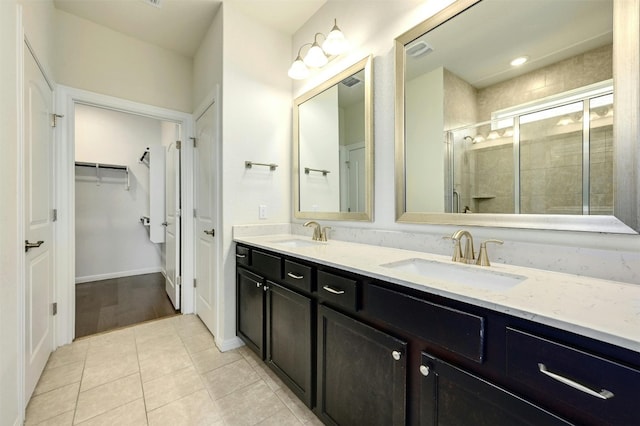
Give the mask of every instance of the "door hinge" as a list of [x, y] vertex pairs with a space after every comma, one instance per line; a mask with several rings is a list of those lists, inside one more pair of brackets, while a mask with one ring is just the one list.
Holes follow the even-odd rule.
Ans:
[[58, 118], [62, 118], [65, 116], [63, 115], [57, 114], [53, 113], [52, 115], [51, 113], [51, 127], [57, 127], [57, 120]]
[[197, 139], [194, 137], [190, 137], [190, 138], [193, 142], [193, 147], [196, 148], [196, 143]]
[[57, 221], [58, 214], [57, 213], [57, 209], [53, 209], [52, 212], [52, 221], [55, 222]]
[[176, 279], [176, 285], [180, 286], [182, 285], [182, 281], [181, 276], [177, 276]]
[[53, 302], [55, 303], [52, 303], [52, 315], [55, 316], [57, 315], [57, 302]]
[[180, 150], [181, 148], [181, 141], [179, 140], [177, 141], [176, 142], [176, 149]]
[[196, 288], [197, 286], [196, 280], [194, 277], [193, 282], [193, 288]]
[[176, 215], [177, 217], [181, 217], [181, 209], [177, 209], [176, 211]]
[[197, 218], [197, 211], [195, 208], [193, 211], [193, 217], [196, 218]]

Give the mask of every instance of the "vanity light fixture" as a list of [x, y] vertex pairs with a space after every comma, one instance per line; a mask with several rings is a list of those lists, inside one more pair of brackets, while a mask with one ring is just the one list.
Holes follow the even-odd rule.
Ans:
[[[330, 56], [338, 55], [346, 51], [349, 45], [344, 35], [337, 25], [337, 20], [334, 20], [334, 25], [330, 32], [326, 36], [319, 32], [315, 34], [313, 43], [306, 43], [301, 46], [298, 51], [298, 55], [289, 69], [288, 74], [290, 78], [299, 80], [308, 77], [309, 73], [309, 68], [319, 68], [327, 64]], [[302, 49], [307, 46], [311, 46], [303, 58]], [[318, 41], [318, 36], [325, 37], [321, 47]]]
[[512, 60], [510, 63], [510, 65], [515, 67], [520, 66], [527, 62], [529, 58], [527, 57], [529, 56], [522, 56]]

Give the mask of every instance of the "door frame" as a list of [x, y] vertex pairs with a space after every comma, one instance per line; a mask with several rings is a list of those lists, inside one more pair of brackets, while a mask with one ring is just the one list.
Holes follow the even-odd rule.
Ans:
[[[58, 172], [56, 178], [56, 204], [58, 211], [57, 232], [55, 244], [57, 248], [56, 272], [58, 312], [56, 327], [56, 345], [70, 344], [75, 336], [75, 175], [74, 171], [75, 153], [75, 105], [80, 104], [112, 110], [180, 124], [180, 138], [182, 142], [181, 171], [182, 191], [181, 196], [182, 208], [181, 219], [191, 218], [193, 209], [193, 176], [188, 172], [192, 170], [193, 158], [193, 144], [187, 142], [193, 133], [194, 121], [191, 114], [95, 93], [62, 85], [56, 87], [55, 106], [56, 113], [65, 117], [57, 121], [61, 131], [56, 132], [56, 148], [55, 168]], [[182, 313], [192, 313], [194, 309], [193, 269], [192, 263], [183, 261], [182, 278]], [[181, 220], [181, 254], [183, 259], [193, 259], [194, 235], [194, 220]]]

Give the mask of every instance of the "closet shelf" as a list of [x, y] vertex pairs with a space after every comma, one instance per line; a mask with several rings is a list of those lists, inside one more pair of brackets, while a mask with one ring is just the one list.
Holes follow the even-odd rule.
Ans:
[[129, 167], [125, 165], [120, 165], [101, 163], [76, 162], [75, 163], [75, 167], [88, 167], [96, 169], [96, 178], [99, 183], [100, 179], [99, 170], [102, 169], [107, 169], [120, 170], [125, 171], [127, 179], [125, 189], [130, 190]]

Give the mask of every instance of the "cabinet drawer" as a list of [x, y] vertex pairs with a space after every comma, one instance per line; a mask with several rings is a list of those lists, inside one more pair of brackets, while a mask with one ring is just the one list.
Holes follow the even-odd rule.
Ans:
[[331, 303], [353, 311], [358, 311], [358, 281], [322, 271], [319, 271], [317, 277], [317, 289], [318, 295], [321, 299]]
[[523, 383], [550, 405], [559, 405], [567, 410], [578, 413], [582, 421], [595, 424], [640, 424], [640, 412], [637, 408], [640, 396], [640, 372], [607, 359], [537, 336], [513, 329], [507, 328], [506, 332], [507, 354], [507, 373], [509, 377]]
[[405, 330], [427, 341], [442, 347], [450, 351], [480, 363], [483, 359], [484, 335], [484, 318], [480, 316], [461, 311], [419, 299], [388, 289], [373, 284], [368, 286], [364, 296], [364, 310], [374, 316], [394, 326]]
[[256, 250], [253, 250], [251, 256], [251, 263], [254, 269], [259, 273], [268, 278], [279, 280], [281, 279], [281, 257]]
[[243, 265], [251, 265], [250, 258], [251, 251], [248, 247], [240, 246], [236, 245], [236, 264]]
[[284, 281], [294, 287], [307, 292], [312, 292], [312, 284], [313, 268], [305, 265], [288, 260], [285, 260], [284, 265]]

